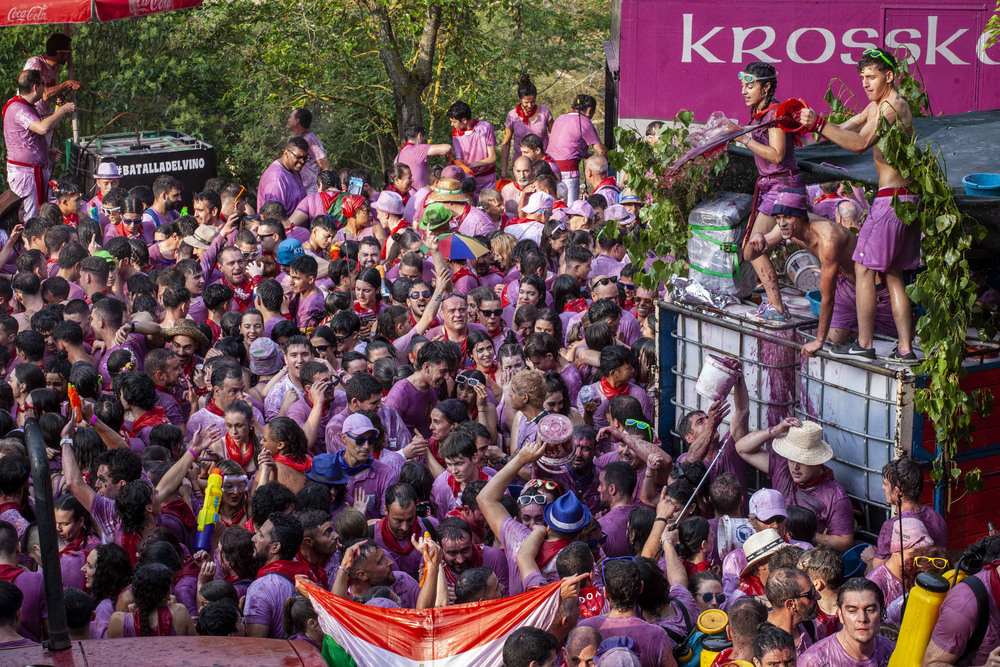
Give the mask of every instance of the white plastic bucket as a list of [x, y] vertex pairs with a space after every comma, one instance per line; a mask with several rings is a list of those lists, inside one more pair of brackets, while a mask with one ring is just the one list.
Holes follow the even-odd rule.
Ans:
[[732, 358], [713, 355], [708, 355], [699, 375], [695, 389], [698, 394], [713, 402], [725, 398], [730, 392], [743, 372], [742, 365], [738, 360]]
[[804, 292], [819, 289], [820, 269], [820, 261], [806, 250], [799, 250], [789, 256], [786, 261], [785, 268], [785, 273], [791, 283], [798, 289]]

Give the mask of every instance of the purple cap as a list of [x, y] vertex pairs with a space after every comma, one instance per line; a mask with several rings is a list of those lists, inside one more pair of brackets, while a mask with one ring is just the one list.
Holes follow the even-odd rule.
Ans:
[[377, 434], [380, 434], [379, 429], [375, 427], [371, 420], [366, 416], [359, 413], [353, 413], [347, 417], [344, 421], [342, 429], [343, 433], [356, 436], [373, 431]]
[[784, 190], [779, 193], [773, 208], [772, 216], [782, 215], [805, 218], [807, 217], [807, 203], [806, 194], [799, 190]]
[[441, 174], [441, 178], [446, 178], [458, 180], [460, 182], [464, 181], [466, 174], [460, 167], [453, 165], [443, 167]]
[[404, 207], [401, 195], [395, 192], [383, 190], [371, 204], [372, 209], [384, 212], [391, 215], [397, 215], [402, 216], [404, 213]]
[[780, 492], [773, 489], [764, 488], [757, 491], [752, 495], [749, 501], [749, 513], [765, 523], [769, 522], [776, 517], [787, 517], [787, 511], [785, 502]]
[[[934, 541], [929, 535], [923, 522], [917, 518], [905, 517], [901, 520], [897, 517], [890, 520], [893, 526], [890, 544], [890, 550], [895, 552], [901, 549], [910, 549], [928, 546], [934, 546]], [[902, 526], [902, 541], [900, 538]]]
[[584, 200], [576, 200], [569, 205], [566, 210], [566, 216], [582, 216], [592, 220], [596, 214], [592, 206]]
[[573, 434], [573, 426], [571, 421], [567, 416], [560, 414], [549, 414], [542, 418], [537, 425], [537, 435], [548, 443], [557, 444], [565, 443], [569, 441]]

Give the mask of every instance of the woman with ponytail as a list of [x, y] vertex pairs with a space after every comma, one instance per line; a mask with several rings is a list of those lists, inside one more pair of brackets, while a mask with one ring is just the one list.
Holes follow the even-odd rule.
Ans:
[[708, 558], [713, 546], [710, 525], [707, 520], [700, 516], [693, 516], [683, 521], [678, 528], [678, 543], [676, 547], [676, 551], [682, 562], [689, 577], [698, 572], [710, 570], [712, 565]]
[[511, 144], [515, 147], [513, 159], [520, 157], [520, 142], [527, 134], [534, 134], [542, 140], [544, 150], [548, 142], [548, 135], [554, 121], [551, 111], [547, 107], [536, 104], [537, 90], [528, 73], [524, 73], [518, 81], [517, 95], [520, 103], [508, 112], [504, 125], [504, 136], [501, 149], [502, 179], [507, 180], [512, 161], [511, 154]]

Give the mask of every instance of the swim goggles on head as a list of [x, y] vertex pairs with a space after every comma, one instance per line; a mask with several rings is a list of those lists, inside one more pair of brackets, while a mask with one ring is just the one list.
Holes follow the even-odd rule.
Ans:
[[739, 80], [746, 83], [753, 83], [759, 81], [776, 80], [776, 73], [772, 75], [754, 75], [742, 71], [737, 74]]

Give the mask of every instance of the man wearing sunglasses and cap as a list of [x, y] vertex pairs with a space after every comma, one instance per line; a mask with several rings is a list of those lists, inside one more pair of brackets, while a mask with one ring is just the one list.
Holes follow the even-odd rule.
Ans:
[[886, 49], [867, 49], [861, 57], [856, 67], [870, 102], [864, 110], [841, 124], [829, 123], [812, 109], [804, 109], [799, 117], [802, 125], [842, 147], [859, 154], [871, 148], [879, 178], [879, 188], [865, 224], [861, 228], [854, 253], [859, 335], [857, 342], [835, 348], [834, 355], [871, 361], [875, 358], [873, 343], [877, 297], [876, 276], [884, 273], [898, 336], [898, 347], [886, 358], [890, 363], [912, 364], [918, 362], [911, 348], [913, 334], [912, 305], [905, 289], [903, 271], [916, 269], [920, 262], [920, 224], [907, 224], [898, 218], [893, 208], [893, 201], [916, 203], [919, 198], [908, 188], [910, 180], [888, 165], [877, 145], [879, 124], [883, 118], [890, 125], [898, 123], [906, 134], [912, 134], [912, 116], [908, 102], [899, 94], [896, 58]]
[[377, 441], [381, 436], [381, 432], [374, 425], [369, 417], [356, 412], [343, 421], [343, 440], [345, 449], [335, 454], [342, 469], [349, 476], [347, 496], [356, 500], [353, 508], [365, 514], [366, 520], [379, 519], [384, 515], [384, 501], [386, 489], [396, 481], [398, 476], [390, 467], [373, 457]]

